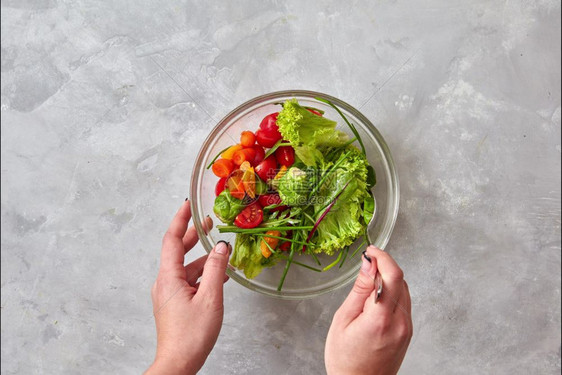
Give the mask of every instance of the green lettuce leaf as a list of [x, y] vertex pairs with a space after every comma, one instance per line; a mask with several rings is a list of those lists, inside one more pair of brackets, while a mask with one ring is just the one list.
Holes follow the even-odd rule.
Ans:
[[316, 217], [320, 216], [326, 207], [345, 186], [345, 189], [329, 212], [320, 223], [312, 240], [316, 244], [315, 252], [324, 252], [331, 255], [346, 246], [351, 245], [358, 236], [363, 233], [366, 226], [363, 209], [366, 199], [370, 196], [367, 187], [368, 163], [364, 155], [352, 145], [346, 149], [351, 152], [340, 166], [334, 171], [320, 188], [315, 206]]
[[322, 151], [318, 148], [335, 147], [340, 146], [348, 140], [348, 135], [335, 129], [337, 124], [335, 121], [313, 114], [304, 107], [298, 104], [296, 99], [286, 100], [277, 118], [277, 123], [280, 132], [285, 140], [289, 141], [294, 148], [297, 156], [300, 160], [308, 166], [316, 166], [318, 159], [322, 159]]
[[252, 279], [259, 275], [264, 268], [271, 267], [276, 264], [277, 258], [273, 255], [266, 259], [262, 254], [259, 245], [260, 237], [247, 234], [237, 234], [233, 251], [230, 261], [230, 264], [238, 269], [243, 270], [247, 279]]

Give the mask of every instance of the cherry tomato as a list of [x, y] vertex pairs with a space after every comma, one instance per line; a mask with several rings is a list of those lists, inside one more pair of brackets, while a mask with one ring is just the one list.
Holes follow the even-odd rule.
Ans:
[[285, 241], [279, 245], [279, 249], [282, 251], [289, 251], [291, 246], [291, 242], [287, 241]]
[[259, 128], [256, 132], [256, 137], [258, 144], [264, 147], [269, 148], [273, 147], [278, 140], [281, 139], [281, 136], [277, 137], [273, 134], [267, 132]]
[[259, 163], [263, 161], [265, 155], [265, 151], [262, 146], [256, 145], [252, 147], [254, 148], [255, 153], [254, 160], [250, 163], [254, 166], [258, 165]]
[[275, 151], [275, 155], [276, 159], [279, 164], [284, 166], [289, 167], [293, 164], [294, 164], [295, 159], [294, 154], [294, 149], [290, 146], [281, 146]]
[[217, 183], [215, 188], [215, 192], [216, 196], [220, 195], [221, 192], [225, 190], [227, 178], [225, 177], [221, 178], [220, 178]]
[[258, 202], [254, 202], [242, 210], [235, 218], [234, 223], [237, 227], [242, 228], [253, 228], [259, 225], [263, 220], [263, 210]]
[[[260, 204], [262, 207], [266, 207], [272, 205], [277, 205], [282, 203], [282, 201], [280, 197], [277, 193], [272, 193], [270, 194], [266, 194], [259, 196], [258, 200]], [[271, 210], [272, 212], [279, 211], [283, 211], [289, 207], [285, 205], [283, 205]]]
[[261, 195], [259, 197], [259, 202], [262, 207], [265, 207], [271, 205], [276, 205], [281, 203], [282, 202], [280, 196], [276, 193], [271, 193], [273, 194], [269, 194]]
[[276, 173], [277, 164], [274, 156], [270, 155], [269, 157], [265, 159], [256, 166], [255, 169], [256, 174], [260, 177], [261, 180], [266, 181], [275, 177]]
[[276, 133], [280, 135], [278, 127], [276, 123], [279, 112], [275, 112], [264, 117], [261, 122], [259, 127], [263, 130], [268, 133], [272, 133], [272, 135], [276, 135]]
[[270, 148], [278, 141], [282, 138], [281, 134], [278, 127], [276, 123], [278, 114], [280, 114], [277, 112], [265, 116], [262, 120], [260, 124], [260, 129], [255, 133], [257, 141], [261, 146]]

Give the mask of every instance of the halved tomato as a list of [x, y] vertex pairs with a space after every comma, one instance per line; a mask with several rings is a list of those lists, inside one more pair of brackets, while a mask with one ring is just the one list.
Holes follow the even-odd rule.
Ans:
[[258, 226], [263, 220], [263, 210], [258, 202], [254, 202], [242, 210], [235, 218], [234, 223], [237, 227], [242, 228], [253, 228]]

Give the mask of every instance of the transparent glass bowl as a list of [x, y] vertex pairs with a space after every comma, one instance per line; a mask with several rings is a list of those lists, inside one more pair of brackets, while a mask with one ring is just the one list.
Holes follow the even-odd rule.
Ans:
[[[317, 92], [297, 90], [290, 90], [271, 93], [254, 98], [241, 105], [228, 114], [217, 124], [203, 143], [195, 162], [191, 183], [192, 214], [195, 225], [203, 247], [208, 253], [219, 240], [229, 241], [234, 247], [235, 234], [231, 233], [220, 234], [215, 227], [206, 235], [201, 224], [204, 217], [209, 214], [216, 225], [222, 223], [214, 216], [213, 207], [215, 197], [214, 189], [218, 179], [207, 166], [219, 152], [228, 146], [239, 142], [240, 133], [245, 130], [256, 131], [265, 115], [282, 110], [278, 103], [295, 97], [301, 105], [315, 107], [325, 111], [325, 117], [338, 122], [338, 129], [353, 137], [352, 133], [338, 113], [328, 105], [314, 98], [318, 97], [328, 99], [339, 108], [356, 128], [364, 143], [369, 162], [376, 172], [377, 182], [373, 190], [376, 201], [375, 216], [369, 227], [369, 235], [375, 245], [383, 250], [389, 240], [397, 217], [399, 202], [399, 184], [392, 157], [385, 141], [375, 126], [355, 108], [336, 98]], [[334, 290], [347, 284], [356, 278], [360, 263], [361, 255], [359, 251], [352, 258], [351, 255], [361, 242], [361, 238], [352, 246], [342, 267], [336, 266], [325, 272], [318, 273], [292, 263], [282, 289], [279, 293], [277, 287], [283, 272], [285, 261], [281, 261], [274, 267], [264, 269], [261, 274], [252, 280], [246, 279], [242, 271], [229, 267], [227, 273], [233, 280], [254, 291], [267, 295], [284, 299], [303, 299], [313, 297]], [[335, 257], [319, 256], [321, 267], [308, 255], [295, 255], [294, 259], [317, 268], [322, 268], [333, 262]]]

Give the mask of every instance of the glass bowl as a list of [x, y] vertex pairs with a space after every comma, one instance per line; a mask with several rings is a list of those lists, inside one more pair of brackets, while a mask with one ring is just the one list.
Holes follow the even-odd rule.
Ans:
[[[372, 188], [377, 203], [374, 218], [369, 227], [369, 236], [375, 245], [383, 250], [388, 242], [397, 217], [399, 202], [399, 182], [391, 154], [385, 141], [375, 126], [356, 109], [341, 100], [322, 93], [298, 90], [292, 90], [269, 93], [252, 99], [237, 107], [223, 118], [212, 130], [204, 142], [195, 161], [191, 182], [192, 215], [201, 243], [208, 253], [219, 240], [229, 241], [234, 247], [235, 233], [220, 233], [215, 227], [206, 234], [201, 224], [206, 215], [211, 215], [215, 225], [222, 223], [215, 216], [213, 210], [215, 196], [214, 189], [218, 179], [207, 166], [220, 151], [229, 146], [239, 142], [240, 133], [245, 130], [256, 131], [262, 119], [268, 114], [280, 111], [281, 107], [276, 104], [295, 97], [301, 105], [315, 107], [325, 111], [325, 117], [338, 122], [337, 128], [353, 137], [351, 131], [337, 112], [328, 105], [314, 98], [320, 97], [329, 100], [340, 109], [350, 122], [354, 124], [365, 145], [368, 161], [376, 172], [377, 184]], [[286, 277], [282, 290], [277, 292], [277, 287], [283, 272], [285, 261], [281, 261], [274, 267], [266, 268], [254, 279], [247, 279], [242, 271], [229, 267], [227, 274], [238, 283], [254, 291], [270, 296], [286, 299], [303, 299], [313, 297], [340, 288], [356, 278], [360, 266], [361, 252], [357, 251], [353, 257], [351, 256], [362, 240], [361, 236], [352, 246], [342, 267], [337, 266], [320, 273], [292, 264]], [[295, 255], [295, 260], [321, 269], [334, 261], [335, 257], [319, 256], [321, 267], [308, 255]]]

